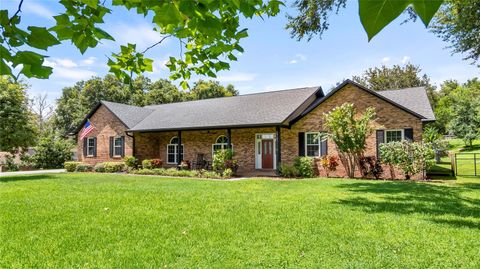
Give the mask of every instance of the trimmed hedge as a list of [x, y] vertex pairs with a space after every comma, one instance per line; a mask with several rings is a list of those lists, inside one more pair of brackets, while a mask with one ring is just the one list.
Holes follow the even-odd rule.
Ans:
[[125, 171], [126, 166], [124, 162], [104, 162], [103, 164], [105, 172], [109, 173], [113, 173]]
[[78, 164], [75, 170], [77, 172], [92, 172], [93, 170], [93, 166], [89, 164], [83, 163], [79, 163], [81, 164]]
[[106, 172], [105, 171], [105, 168], [104, 163], [98, 163], [93, 167], [95, 168], [93, 168], [95, 172], [102, 173]]
[[174, 168], [165, 169], [163, 168], [156, 168], [154, 169], [145, 169], [135, 170], [131, 171], [132, 174], [147, 175], [171, 176], [180, 177], [190, 177], [211, 178], [222, 178], [222, 176], [217, 173], [212, 171], [200, 170], [178, 170]]
[[85, 164], [81, 162], [69, 161], [70, 162], [65, 162], [64, 164], [64, 168], [65, 168], [67, 172], [75, 172], [78, 165], [83, 164]]

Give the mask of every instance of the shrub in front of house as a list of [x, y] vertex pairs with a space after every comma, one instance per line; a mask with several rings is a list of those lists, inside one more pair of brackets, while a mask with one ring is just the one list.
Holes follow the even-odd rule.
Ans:
[[94, 166], [93, 170], [98, 173], [103, 173], [105, 172], [105, 168], [104, 163], [98, 163]]
[[329, 177], [331, 172], [332, 172], [336, 171], [337, 167], [338, 167], [339, 163], [338, 157], [329, 155], [325, 156], [323, 156], [319, 161], [320, 165], [324, 170], [326, 174], [327, 177]]
[[295, 168], [298, 172], [298, 176], [301, 177], [306, 178], [310, 178], [314, 176], [313, 159], [314, 158], [308, 157], [296, 157], [294, 160], [294, 166]]
[[[226, 149], [224, 150], [220, 150], [216, 151], [213, 160], [212, 166], [214, 171], [218, 173], [223, 175], [226, 178], [228, 173], [229, 178], [230, 177], [234, 175], [238, 169], [238, 161], [233, 159], [233, 151], [230, 149]], [[227, 169], [231, 170], [229, 171], [224, 175], [225, 170], [227, 170]]]
[[163, 164], [163, 161], [160, 159], [146, 159], [142, 161], [142, 168], [145, 169], [149, 169], [162, 168]]
[[430, 145], [426, 144], [407, 141], [405, 140], [400, 142], [394, 142], [384, 143], [380, 145], [381, 161], [391, 167], [391, 176], [393, 180], [395, 178], [394, 167], [399, 168], [405, 174], [405, 179], [410, 179], [414, 175], [429, 169], [433, 164], [434, 153]]
[[281, 177], [289, 178], [293, 178], [298, 177], [298, 173], [299, 174], [297, 170], [293, 165], [281, 164], [280, 166], [279, 173]]
[[136, 157], [132, 156], [125, 156], [123, 160], [124, 160], [125, 164], [128, 168], [135, 169], [138, 167], [138, 159]]
[[65, 168], [67, 172], [75, 172], [77, 167], [79, 164], [83, 164], [82, 162], [68, 161], [69, 162], [64, 162], [64, 168]]
[[359, 167], [363, 177], [365, 178], [372, 177], [376, 179], [379, 179], [383, 173], [383, 169], [380, 160], [373, 156], [364, 156], [359, 159]]
[[133, 170], [130, 172], [134, 174], [145, 175], [156, 175], [161, 176], [184, 177], [189, 177], [210, 178], [221, 178], [222, 176], [212, 171], [200, 170], [178, 170], [174, 168], [170, 168], [166, 169], [162, 168], [156, 168], [152, 169], [145, 169]]
[[75, 171], [78, 172], [92, 172], [94, 167], [92, 165], [84, 163], [81, 163], [77, 165]]
[[105, 162], [103, 163], [105, 171], [105, 172], [109, 173], [113, 173], [125, 171], [125, 169], [126, 167], [124, 162]]

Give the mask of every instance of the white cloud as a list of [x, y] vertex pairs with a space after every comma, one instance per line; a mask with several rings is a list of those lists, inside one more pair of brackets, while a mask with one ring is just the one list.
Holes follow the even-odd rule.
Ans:
[[[135, 25], [122, 23], [118, 23], [115, 27], [111, 32], [117, 43], [121, 45], [126, 45], [127, 43], [136, 44], [138, 50], [143, 50], [157, 42], [161, 40], [162, 36], [160, 33], [153, 30], [153, 25], [143, 23]], [[161, 43], [164, 44], [168, 42], [168, 38]]]
[[60, 67], [71, 68], [76, 67], [79, 65], [70, 59], [64, 58], [65, 59], [57, 58], [52, 58], [52, 61], [51, 61], [47, 59], [46, 58], [44, 62], [46, 66], [55, 67]]
[[34, 1], [29, 1], [28, 3], [22, 6], [23, 10], [27, 13], [34, 14], [38, 16], [46, 19], [53, 20], [53, 16], [56, 15], [50, 10], [44, 6]]
[[412, 57], [406, 56], [404, 56], [401, 61], [403, 65], [404, 64], [405, 64], [409, 62], [411, 58]]
[[85, 70], [77, 68], [74, 69], [70, 68], [59, 67], [55, 67], [53, 70], [53, 74], [55, 77], [76, 80], [80, 80], [87, 79], [93, 76], [97, 75], [98, 74], [94, 72], [89, 70]]
[[81, 61], [82, 64], [85, 65], [91, 65], [98, 59], [95, 57], [88, 57], [88, 58]]
[[381, 61], [382, 63], [383, 64], [388, 64], [386, 63], [390, 62], [390, 57], [384, 57], [384, 59], [383, 57]]
[[287, 62], [289, 64], [295, 64], [301, 61], [306, 61], [307, 59], [307, 57], [303, 54], [299, 54], [299, 53], [295, 55], [293, 59]]
[[236, 73], [232, 73], [228, 75], [218, 76], [216, 80], [220, 81], [221, 82], [235, 82], [250, 81], [254, 80], [257, 75], [258, 74], [250, 73], [243, 73], [240, 72]]

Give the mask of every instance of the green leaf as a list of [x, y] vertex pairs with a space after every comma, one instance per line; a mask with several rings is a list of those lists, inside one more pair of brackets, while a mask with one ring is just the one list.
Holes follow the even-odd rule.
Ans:
[[9, 66], [5, 61], [6, 60], [2, 59], [0, 61], [0, 75], [4, 75], [11, 76], [12, 74], [11, 68]]
[[114, 41], [116, 40], [109, 34], [103, 30], [99, 28], [94, 28], [94, 32], [96, 37], [99, 39], [106, 39]]
[[418, 16], [419, 16], [426, 27], [428, 27], [428, 25], [432, 19], [435, 14], [438, 10], [444, 1], [442, 0], [414, 0], [413, 3], [413, 7]]
[[60, 43], [55, 36], [52, 35], [46, 28], [42, 27], [29, 26], [28, 29], [31, 33], [30, 34], [27, 38], [28, 44], [29, 45], [35, 48], [46, 50], [47, 48]]
[[248, 37], [248, 30], [249, 29], [245, 28], [243, 29], [236, 34], [236, 38], [239, 39]]
[[189, 88], [189, 85], [187, 81], [182, 81], [180, 84], [181, 86], [184, 90]]
[[177, 25], [178, 24], [183, 21], [183, 19], [182, 15], [174, 3], [166, 3], [162, 5], [162, 6], [155, 9], [155, 15], [153, 19], [154, 22], [160, 26], [165, 26], [171, 24]]
[[41, 65], [43, 62], [44, 56], [34, 52], [30, 51], [20, 51], [16, 53], [16, 54], [13, 58], [13, 62], [14, 66], [16, 66], [20, 64], [27, 65]]
[[84, 3], [90, 7], [96, 9], [98, 5], [98, 2], [100, 1], [96, 0], [79, 0]]
[[361, 22], [364, 28], [367, 33], [369, 41], [379, 32], [387, 25], [400, 15], [407, 7], [410, 1], [404, 0], [359, 0], [359, 13]]

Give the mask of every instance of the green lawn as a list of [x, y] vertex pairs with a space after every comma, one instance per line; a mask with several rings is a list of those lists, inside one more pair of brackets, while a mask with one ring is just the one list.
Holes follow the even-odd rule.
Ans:
[[50, 174], [0, 178], [0, 268], [260, 268], [480, 268], [480, 180], [461, 178], [455, 182], [435, 183], [321, 179], [284, 181], [264, 180], [219, 181], [186, 179], [171, 179], [141, 176], [89, 174]]

